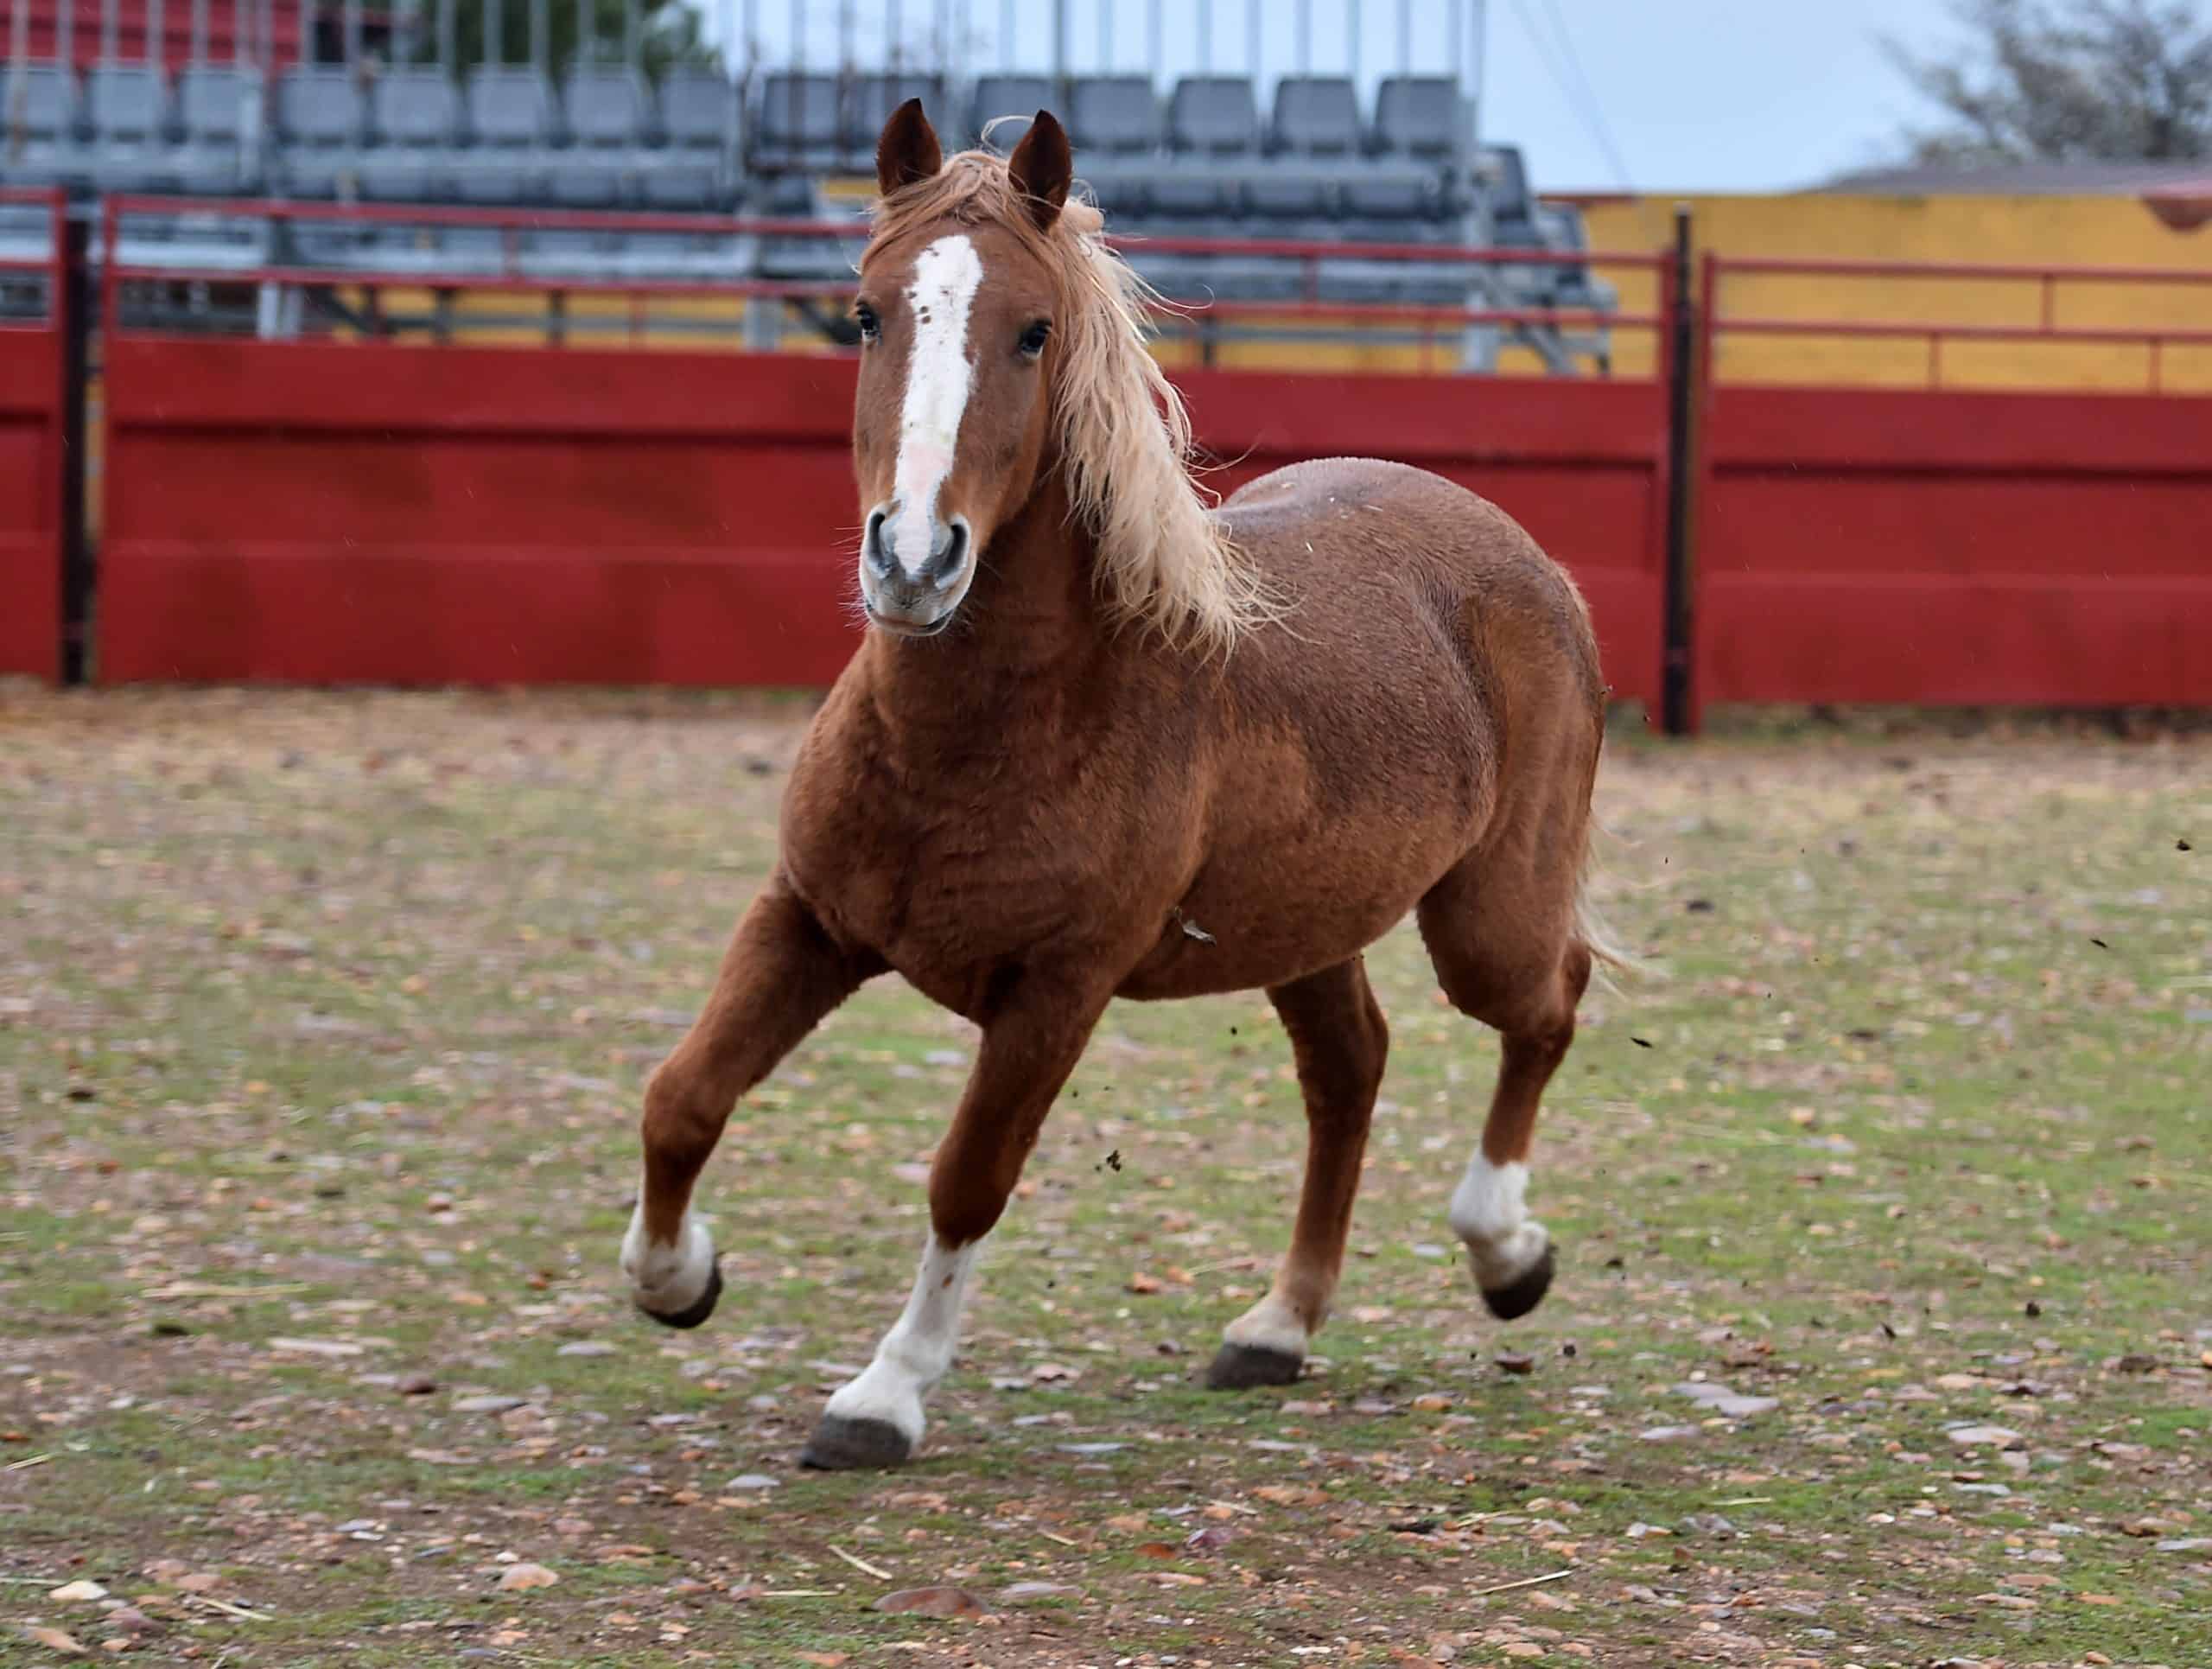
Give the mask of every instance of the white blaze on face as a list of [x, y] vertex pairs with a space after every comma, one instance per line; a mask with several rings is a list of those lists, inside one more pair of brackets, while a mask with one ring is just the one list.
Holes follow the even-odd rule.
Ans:
[[898, 509], [882, 532], [894, 557], [909, 576], [918, 577], [930, 561], [938, 495], [954, 465], [959, 429], [971, 388], [973, 371], [967, 348], [969, 318], [983, 272], [980, 258], [969, 237], [956, 233], [933, 241], [917, 258], [906, 297], [912, 335], [903, 404], [893, 490]]

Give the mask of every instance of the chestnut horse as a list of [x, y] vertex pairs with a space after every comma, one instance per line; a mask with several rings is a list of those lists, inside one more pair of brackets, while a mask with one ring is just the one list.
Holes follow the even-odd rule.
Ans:
[[1337, 1284], [1388, 1039], [1361, 952], [1412, 909], [1448, 1000], [1503, 1035], [1502, 1065], [1481, 1137], [1448, 1207], [1488, 1308], [1508, 1320], [1534, 1308], [1553, 1278], [1552, 1245], [1522, 1203], [1539, 1096], [1567, 1050], [1599, 940], [1580, 901], [1605, 698], [1587, 611], [1567, 575], [1501, 510], [1443, 478], [1391, 462], [1338, 458], [1280, 469], [1210, 508], [1187, 474], [1188, 420], [1146, 347], [1146, 289], [1103, 241], [1097, 210], [1071, 194], [1071, 153], [1060, 124], [1041, 111], [1007, 160], [974, 151], [948, 160], [916, 100], [891, 117], [878, 143], [880, 201], [854, 309], [863, 338], [853, 440], [862, 517], [857, 582], [870, 629], [806, 735], [783, 803], [779, 863], [737, 927], [702, 1014], [645, 1088], [641, 1192], [621, 1257], [637, 1304], [672, 1327], [702, 1322], [722, 1286], [710, 1238], [690, 1208], [695, 1182], [739, 1099], [861, 983], [888, 970], [982, 1029], [979, 1055], [929, 1175], [930, 1228], [910, 1298], [866, 1371], [833, 1394], [802, 1458], [822, 1468], [898, 1464], [923, 1436], [925, 1398], [951, 1363], [965, 1285], [1059, 1091], [1109, 1003], [1265, 988], [1291, 1040], [1310, 1126], [1308, 1160], [1289, 1246], [1267, 1296], [1228, 1326], [1210, 1383], [1227, 1388], [1294, 1379]]

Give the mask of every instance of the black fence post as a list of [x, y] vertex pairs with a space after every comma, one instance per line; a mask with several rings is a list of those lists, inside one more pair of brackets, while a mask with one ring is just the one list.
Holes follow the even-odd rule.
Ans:
[[1669, 502], [1667, 507], [1661, 719], [1663, 734], [1675, 737], [1691, 734], [1696, 725], [1693, 691], [1694, 653], [1693, 560], [1691, 546], [1696, 332], [1700, 328], [1693, 283], [1691, 211], [1687, 204], [1676, 206], [1670, 274], [1668, 354]]
[[94, 314], [89, 258], [92, 228], [88, 217], [73, 213], [64, 218], [59, 295], [54, 299], [62, 335], [63, 366], [60, 506], [61, 564], [60, 675], [65, 686], [86, 684], [90, 672], [91, 621], [94, 588], [93, 557], [86, 532], [86, 494], [90, 460], [87, 441], [86, 399], [90, 370], [90, 342]]

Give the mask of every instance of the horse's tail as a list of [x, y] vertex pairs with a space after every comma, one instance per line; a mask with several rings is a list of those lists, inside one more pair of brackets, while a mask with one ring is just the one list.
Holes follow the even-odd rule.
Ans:
[[[1618, 989], [1613, 974], [1633, 978], [1650, 974], [1652, 965], [1619, 941], [1592, 896], [1598, 869], [1596, 846], [1600, 830], [1592, 807], [1586, 812], [1582, 854], [1573, 905], [1573, 928], [1575, 937], [1590, 954], [1603, 983]], [[1602, 706], [1599, 722], [1599, 752], [1603, 748]], [[1593, 788], [1596, 764], [1593, 758], [1592, 770]]]
[[1594, 857], [1586, 857], [1578, 882], [1573, 906], [1573, 930], [1576, 938], [1588, 952], [1594, 964], [1611, 972], [1635, 978], [1649, 972], [1649, 965], [1619, 941], [1599, 910], [1592, 895]]

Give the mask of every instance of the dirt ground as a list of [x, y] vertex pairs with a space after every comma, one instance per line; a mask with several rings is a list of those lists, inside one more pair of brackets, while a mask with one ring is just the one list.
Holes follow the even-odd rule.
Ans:
[[[1198, 1383], [1220, 1327], [1258, 1292], [1285, 1238], [1304, 1140], [1285, 1040], [1261, 997], [1113, 1010], [1065, 1096], [993, 1248], [923, 1455], [895, 1475], [806, 1475], [794, 1459], [817, 1410], [896, 1313], [923, 1233], [922, 1169], [975, 1049], [973, 1033], [888, 979], [865, 990], [741, 1108], [704, 1185], [729, 1290], [708, 1328], [672, 1335], [633, 1315], [613, 1268], [633, 1175], [637, 1088], [703, 994], [727, 927], [766, 870], [804, 703], [657, 696], [0, 693], [0, 1665], [105, 1657], [208, 1665], [1727, 1666], [2212, 1665], [2212, 736], [1770, 724], [1683, 748], [1623, 734], [1600, 782], [1608, 914], [1656, 971], [1591, 999], [1542, 1128], [1532, 1201], [1562, 1248], [1549, 1302], [1510, 1327], [1481, 1311], [1442, 1215], [1487, 1098], [1495, 1041], [1440, 1003], [1415, 936], [1401, 928], [1370, 959], [1395, 1042], [1338, 1309], [1301, 1385], [1217, 1396]], [[945, 1617], [880, 1604], [930, 1588]]]

